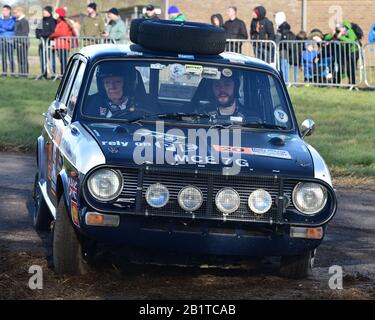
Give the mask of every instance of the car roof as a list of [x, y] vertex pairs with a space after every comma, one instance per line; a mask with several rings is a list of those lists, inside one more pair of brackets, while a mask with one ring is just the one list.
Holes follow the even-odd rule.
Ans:
[[187, 54], [189, 55], [160, 51], [152, 51], [144, 49], [137, 45], [104, 44], [99, 44], [97, 45], [92, 45], [82, 48], [79, 53], [92, 61], [109, 58], [121, 58], [131, 56], [143, 56], [148, 58], [152, 57], [159, 58], [175, 58], [219, 63], [230, 64], [241, 64], [274, 72], [277, 72], [276, 68], [269, 64], [261, 60], [238, 53], [228, 52], [224, 52], [219, 55], [195, 55]]

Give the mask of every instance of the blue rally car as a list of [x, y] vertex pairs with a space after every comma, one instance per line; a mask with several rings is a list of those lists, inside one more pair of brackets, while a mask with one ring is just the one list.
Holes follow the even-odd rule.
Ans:
[[322, 157], [303, 139], [314, 131], [315, 126], [313, 120], [305, 120], [299, 128], [289, 96], [279, 72], [264, 62], [239, 54], [225, 53], [225, 35], [223, 30], [203, 24], [134, 20], [131, 27], [132, 45], [96, 45], [87, 47], [72, 56], [54, 100], [46, 111], [43, 130], [37, 141], [37, 170], [34, 194], [34, 225], [37, 230], [53, 230], [53, 262], [56, 273], [81, 274], [86, 270], [99, 245], [116, 245], [133, 252], [142, 252], [145, 256], [166, 255], [169, 259], [184, 257], [186, 262], [208, 259], [227, 261], [268, 257], [280, 257], [280, 274], [287, 277], [308, 277], [316, 250], [324, 238], [328, 222], [334, 217], [337, 205], [329, 171]]

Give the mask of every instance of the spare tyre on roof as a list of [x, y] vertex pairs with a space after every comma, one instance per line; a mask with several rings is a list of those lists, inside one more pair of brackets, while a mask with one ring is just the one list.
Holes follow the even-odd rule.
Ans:
[[154, 20], [136, 19], [132, 21], [130, 32], [130, 41], [150, 50], [161, 51], [166, 51], [175, 53], [190, 54], [217, 55], [225, 51], [226, 43], [226, 35], [224, 29], [202, 23], [190, 22], [179, 22], [164, 20]]

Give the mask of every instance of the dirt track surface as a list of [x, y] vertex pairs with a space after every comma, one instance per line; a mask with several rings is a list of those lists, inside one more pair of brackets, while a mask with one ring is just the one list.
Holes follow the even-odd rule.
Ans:
[[[223, 270], [211, 269], [158, 267], [130, 265], [123, 269], [110, 262], [99, 265], [95, 271], [81, 277], [56, 276], [50, 267], [51, 253], [49, 233], [37, 234], [32, 228], [30, 215], [32, 206], [31, 193], [35, 169], [34, 156], [0, 153], [0, 299], [173, 299], [375, 299], [375, 189], [363, 188], [338, 187], [339, 207], [337, 215], [331, 223], [325, 240], [318, 251], [313, 274], [309, 279], [301, 281], [283, 279], [277, 276], [277, 268], [270, 263], [263, 263], [260, 271], [247, 272], [243, 270]], [[43, 290], [31, 290], [28, 286], [29, 276], [28, 270], [31, 265], [42, 265], [44, 278]], [[344, 273], [343, 290], [330, 290], [328, 284], [330, 275], [328, 271], [331, 265], [342, 266]]]

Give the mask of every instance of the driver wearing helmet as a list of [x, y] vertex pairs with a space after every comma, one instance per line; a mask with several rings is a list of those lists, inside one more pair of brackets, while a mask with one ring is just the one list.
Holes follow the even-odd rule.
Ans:
[[123, 114], [134, 111], [133, 100], [127, 89], [131, 84], [127, 83], [129, 80], [125, 76], [126, 72], [121, 68], [119, 66], [112, 63], [104, 63], [97, 68], [97, 79], [98, 93], [91, 98], [92, 103], [90, 103], [91, 107], [90, 114], [97, 117], [114, 118], [119, 117]]
[[221, 118], [230, 117], [231, 119], [236, 118], [238, 119], [235, 121], [242, 121], [244, 117], [242, 112], [243, 108], [238, 99], [239, 83], [239, 79], [237, 75], [229, 69], [224, 69], [222, 72], [222, 77], [218, 80], [213, 81], [212, 88], [215, 100], [215, 107], [216, 109], [213, 114], [214, 118]]

